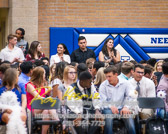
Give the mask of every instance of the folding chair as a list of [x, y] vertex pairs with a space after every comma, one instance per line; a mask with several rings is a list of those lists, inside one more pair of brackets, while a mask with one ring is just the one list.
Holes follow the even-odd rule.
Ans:
[[55, 127], [56, 126], [60, 126], [60, 133], [62, 133], [63, 132], [62, 127], [62, 119], [58, 120], [60, 121], [54, 120], [43, 120], [40, 118], [34, 118], [33, 116], [32, 109], [37, 109], [44, 110], [55, 109], [55, 110], [60, 108], [61, 103], [59, 99], [57, 98], [51, 98], [55, 101], [57, 102], [54, 105], [52, 100], [52, 102], [48, 100], [46, 99], [48, 98], [43, 98], [42, 100], [40, 99], [34, 100], [32, 104], [31, 105], [31, 133], [35, 133], [34, 132], [33, 126], [38, 126], [47, 125], [51, 125]]
[[27, 134], [31, 133], [29, 131], [29, 127], [28, 116], [27, 107], [26, 109], [26, 113], [27, 117], [26, 122]]
[[[165, 112], [164, 117], [166, 117], [165, 114], [166, 116], [165, 104], [162, 98], [158, 97], [147, 97], [149, 98], [145, 97], [141, 97], [137, 99], [139, 107], [139, 108], [146, 109], [150, 109], [157, 110], [155, 109], [160, 108], [164, 109], [164, 114]], [[141, 134], [141, 124], [146, 124], [147, 120], [148, 119], [142, 120], [140, 120], [138, 116], [137, 122], [138, 121], [139, 134], [140, 132]]]

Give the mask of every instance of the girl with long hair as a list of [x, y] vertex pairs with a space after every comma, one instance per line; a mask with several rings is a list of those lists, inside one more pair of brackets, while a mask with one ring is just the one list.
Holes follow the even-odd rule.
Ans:
[[[45, 90], [44, 85], [46, 80], [45, 76], [45, 72], [44, 68], [40, 67], [37, 67], [33, 69], [32, 75], [30, 81], [25, 85], [27, 98], [27, 106], [28, 110], [31, 110], [31, 105], [30, 105], [33, 98], [34, 100], [34, 97], [45, 97]], [[41, 110], [35, 109], [34, 112], [34, 114], [38, 114], [40, 113], [45, 116], [47, 114], [53, 115], [53, 118], [56, 114], [56, 110]], [[42, 134], [46, 134], [49, 127], [49, 125], [43, 125], [42, 128]], [[47, 118], [42, 118], [45, 120], [50, 120]], [[53, 120], [57, 120], [59, 119], [55, 118], [54, 117]]]
[[50, 66], [51, 66], [55, 63], [56, 63], [64, 61], [70, 63], [71, 61], [68, 50], [65, 44], [61, 43], [59, 45], [58, 43], [57, 50], [57, 54], [56, 55], [52, 55], [50, 61]]
[[[0, 88], [0, 95], [4, 92], [11, 91], [15, 93], [17, 97], [17, 101], [21, 104], [19, 105], [22, 105], [21, 116], [22, 121], [25, 122], [26, 122], [27, 117], [26, 116], [26, 106], [22, 104], [22, 102], [26, 101], [22, 99], [25, 99], [24, 94], [22, 94], [22, 92], [18, 85], [17, 86], [18, 81], [18, 77], [19, 73], [18, 73], [17, 69], [13, 68], [10, 68], [6, 70], [4, 76], [3, 75], [3, 80], [2, 85], [4, 86]], [[2, 117], [2, 121], [6, 123], [8, 123], [10, 114], [12, 113], [12, 110], [8, 109], [7, 109], [3, 112]]]
[[57, 98], [61, 99], [60, 92], [58, 89], [58, 87], [62, 85], [63, 83], [63, 77], [64, 69], [68, 63], [64, 62], [60, 62], [56, 64], [56, 68], [55, 69], [54, 74], [52, 74], [51, 82], [50, 83], [52, 90], [52, 96], [55, 97], [59, 97]]
[[162, 72], [162, 66], [164, 62], [163, 60], [158, 60], [155, 64], [154, 68], [154, 72]]
[[119, 62], [120, 62], [120, 55], [119, 51], [117, 51], [114, 47], [114, 42], [112, 38], [108, 38], [105, 42], [101, 52], [99, 54], [99, 61], [101, 61], [111, 64], [115, 64]]
[[37, 59], [39, 59], [39, 60], [43, 57], [45, 57], [45, 55], [41, 50], [42, 46], [41, 48], [41, 45], [39, 41], [33, 41], [30, 46], [29, 51], [28, 49], [28, 54], [26, 56], [26, 61], [33, 61]]
[[164, 62], [163, 60], [160, 60], [156, 62], [154, 68], [154, 73], [152, 74], [154, 74], [152, 78], [155, 78], [155, 76], [157, 80], [157, 84], [159, 84], [161, 77], [163, 73], [162, 72], [162, 66]]
[[99, 92], [99, 87], [103, 81], [104, 82], [106, 79], [106, 75], [105, 77], [104, 71], [105, 67], [102, 67], [98, 69], [95, 81], [94, 80], [94, 85], [96, 88], [97, 92]]
[[62, 92], [58, 92], [61, 94], [58, 96], [62, 97], [59, 99], [62, 100], [62, 98], [65, 92], [71, 84], [75, 83], [77, 80], [77, 71], [75, 67], [71, 65], [69, 65], [65, 67], [63, 75], [63, 85], [61, 85], [57, 88]]

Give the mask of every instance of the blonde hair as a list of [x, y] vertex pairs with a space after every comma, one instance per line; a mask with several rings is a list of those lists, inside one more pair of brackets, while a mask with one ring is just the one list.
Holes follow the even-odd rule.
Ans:
[[[68, 79], [68, 72], [70, 68], [71, 68], [75, 69], [76, 73], [77, 71], [75, 67], [71, 65], [69, 65], [65, 67], [63, 75], [63, 81], [67, 81]], [[74, 81], [75, 83], [77, 79], [77, 72], [75, 78]]]
[[96, 62], [95, 58], [88, 58], [86, 61], [86, 67], [87, 65], [88, 69], [90, 64], [94, 64], [95, 60]]
[[32, 75], [30, 81], [34, 83], [35, 83], [40, 86], [40, 85], [46, 81], [44, 79], [43, 76], [45, 72], [44, 68], [40, 67], [37, 67], [33, 69]]
[[96, 79], [94, 83], [95, 85], [99, 85], [104, 81], [106, 80], [106, 77], [104, 73], [105, 67], [102, 67], [98, 69]]
[[[51, 79], [54, 75], [55, 73], [54, 72], [55, 72], [56, 64], [57, 63], [55, 63], [51, 65], [50, 70], [50, 74], [49, 79], [51, 82]], [[54, 68], [54, 71], [53, 70]]]
[[164, 61], [162, 60], [160, 60], [156, 62], [154, 68], [154, 72], [157, 72], [157, 65], [160, 63], [162, 63], [163, 65]]

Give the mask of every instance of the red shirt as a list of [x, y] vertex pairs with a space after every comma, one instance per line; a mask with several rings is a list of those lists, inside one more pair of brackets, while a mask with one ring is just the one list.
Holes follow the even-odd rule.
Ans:
[[[27, 54], [26, 57], [26, 61], [33, 61], [37, 59], [32, 59], [31, 55], [29, 54]], [[43, 53], [40, 54], [42, 55], [38, 58], [39, 60], [43, 57], [45, 57], [45, 54]]]
[[[31, 84], [35, 89], [37, 88], [32, 82], [28, 82], [25, 86], [27, 99], [27, 107], [31, 112], [31, 107], [30, 102], [31, 104], [32, 99], [34, 99], [34, 96], [28, 92], [27, 91], [27, 84]], [[45, 97], [45, 88], [41, 88], [41, 92], [38, 94], [43, 97]], [[37, 90], [36, 90], [37, 92], [39, 91]], [[42, 95], [43, 95], [44, 96], [42, 96]]]

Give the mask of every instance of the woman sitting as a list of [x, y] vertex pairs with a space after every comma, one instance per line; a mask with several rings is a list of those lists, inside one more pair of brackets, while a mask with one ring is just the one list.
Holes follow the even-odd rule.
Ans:
[[106, 75], [105, 77], [104, 71], [105, 67], [102, 67], [98, 69], [95, 81], [94, 80], [94, 85], [97, 91], [98, 93], [99, 91], [99, 87], [103, 81], [104, 82], [106, 79]]
[[52, 89], [52, 95], [50, 96], [57, 97], [60, 99], [62, 98], [61, 94], [59, 93], [62, 91], [58, 90], [59, 85], [60, 86], [62, 86], [63, 82], [63, 78], [64, 68], [66, 67], [67, 63], [65, 62], [60, 62], [56, 64], [56, 68], [55, 69], [54, 74], [52, 74], [52, 76], [51, 80], [50, 85]]
[[63, 85], [59, 86], [58, 89], [62, 92], [58, 92], [60, 93], [59, 97], [60, 95], [60, 100], [62, 100], [62, 98], [64, 95], [64, 94], [70, 85], [76, 82], [77, 80], [77, 71], [75, 67], [71, 65], [69, 65], [65, 67], [63, 75], [63, 83], [64, 81]]
[[45, 55], [42, 51], [41, 53], [41, 47], [42, 49], [40, 42], [38, 41], [33, 41], [30, 46], [29, 51], [28, 49], [28, 54], [26, 56], [26, 61], [33, 61], [33, 63], [36, 59], [40, 59], [39, 60], [43, 57], [45, 57]]
[[162, 66], [164, 62], [162, 61], [164, 60], [160, 60], [156, 62], [154, 68], [154, 76], [158, 77], [157, 78], [157, 84], [159, 84], [161, 77], [163, 73], [162, 72]]
[[58, 45], [57, 48], [57, 54], [56, 55], [52, 55], [50, 61], [50, 65], [51, 67], [54, 63], [58, 63], [64, 61], [70, 63], [71, 63], [71, 61], [68, 50], [65, 44], [62, 43]]
[[[21, 104], [19, 105], [22, 105], [21, 114], [21, 118], [24, 123], [25, 123], [27, 118], [26, 115], [26, 105], [21, 103], [26, 101], [22, 99], [25, 99], [24, 94], [22, 94], [22, 92], [17, 84], [18, 82], [18, 74], [19, 74], [17, 70], [13, 68], [10, 68], [6, 70], [3, 78], [3, 84], [2, 82], [3, 87], [0, 88], [0, 95], [4, 92], [11, 91], [15, 93], [17, 97], [17, 101]], [[2, 117], [2, 121], [7, 124], [8, 124], [12, 110], [10, 109], [6, 109], [1, 116]]]
[[[27, 98], [27, 106], [28, 110], [31, 110], [31, 103], [32, 99], [34, 99], [36, 97], [45, 97], [45, 90], [44, 85], [46, 80], [45, 77], [45, 72], [44, 68], [40, 67], [36, 67], [33, 71], [30, 81], [31, 82], [29, 82], [25, 85]], [[42, 110], [34, 109], [34, 114], [40, 114], [40, 113], [46, 117], [45, 115], [49, 114], [52, 115], [53, 119], [52, 117], [53, 120], [58, 120], [55, 115], [56, 115], [56, 110]], [[43, 125], [42, 128], [42, 134], [46, 134], [49, 127], [49, 125]], [[43, 120], [49, 120], [49, 118], [43, 118]]]

